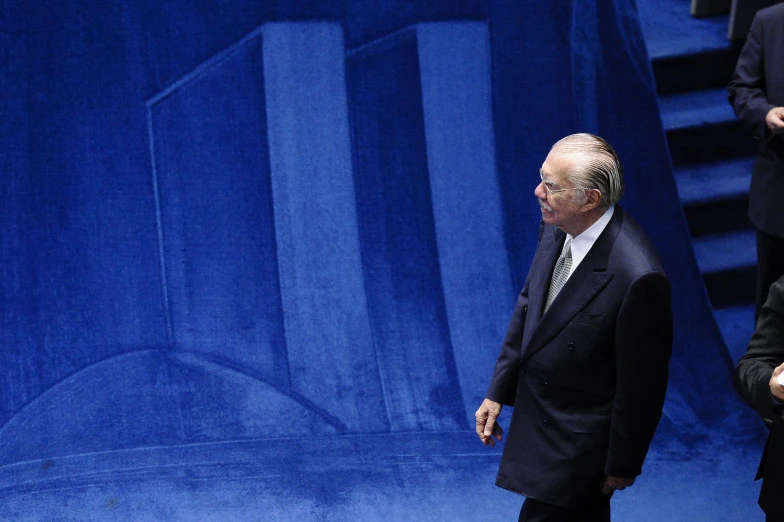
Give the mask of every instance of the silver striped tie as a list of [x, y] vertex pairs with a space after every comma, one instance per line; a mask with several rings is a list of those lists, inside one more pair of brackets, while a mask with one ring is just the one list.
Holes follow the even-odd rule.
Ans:
[[565, 241], [561, 254], [556, 263], [553, 274], [544, 310], [546, 312], [557, 295], [568, 279], [572, 263], [571, 248], [572, 239], [570, 238]]

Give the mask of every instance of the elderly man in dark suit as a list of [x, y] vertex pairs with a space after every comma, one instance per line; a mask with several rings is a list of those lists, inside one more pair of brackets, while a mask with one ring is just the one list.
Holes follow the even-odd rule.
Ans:
[[669, 283], [655, 251], [641, 228], [617, 203], [624, 190], [620, 161], [611, 146], [600, 138], [586, 133], [566, 137], [553, 146], [540, 171], [541, 181], [535, 191], [543, 214], [538, 246], [524, 286], [518, 298], [485, 400], [476, 412], [477, 434], [486, 446], [503, 437], [496, 420], [503, 404], [515, 406], [496, 484], [526, 496], [519, 521], [610, 521], [610, 497], [614, 491], [632, 485], [642, 465], [661, 415], [668, 378], [668, 365], [672, 347], [672, 321]]
[[784, 420], [782, 416], [784, 412], [784, 333], [784, 276], [771, 285], [767, 300], [762, 307], [756, 330], [749, 344], [747, 352], [740, 360], [735, 371], [734, 385], [745, 401], [759, 413], [771, 430], [756, 479], [763, 478], [759, 502], [769, 522], [784, 522]]
[[765, 301], [771, 284], [784, 274], [784, 213], [779, 209], [784, 196], [784, 65], [784, 3], [757, 11], [728, 89], [730, 101], [737, 116], [758, 143], [758, 152], [754, 163], [749, 194], [749, 216], [757, 231], [757, 248], [758, 258], [755, 318], [759, 316], [761, 306]]

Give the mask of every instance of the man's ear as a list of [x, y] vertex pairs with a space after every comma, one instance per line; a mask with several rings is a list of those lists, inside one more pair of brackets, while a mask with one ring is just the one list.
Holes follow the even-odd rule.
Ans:
[[601, 202], [602, 196], [601, 192], [597, 189], [591, 189], [585, 192], [586, 197], [586, 201], [582, 205], [580, 210], [583, 212], [588, 212], [593, 210], [599, 206]]

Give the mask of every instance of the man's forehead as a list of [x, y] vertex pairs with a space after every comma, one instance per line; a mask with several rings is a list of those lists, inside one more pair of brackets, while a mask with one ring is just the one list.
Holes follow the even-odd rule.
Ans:
[[558, 158], [558, 160], [575, 162], [591, 154], [582, 147], [580, 147], [573, 143], [557, 143], [549, 152], [548, 157]]
[[566, 174], [572, 170], [575, 162], [573, 155], [567, 152], [551, 150], [540, 169], [542, 173], [548, 176], [552, 176], [562, 174]]

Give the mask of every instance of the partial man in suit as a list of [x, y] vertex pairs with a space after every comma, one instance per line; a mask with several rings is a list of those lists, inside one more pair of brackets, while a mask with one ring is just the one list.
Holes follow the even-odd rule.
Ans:
[[781, 203], [784, 199], [784, 65], [784, 3], [757, 11], [731, 81], [728, 86], [729, 100], [738, 118], [758, 143], [758, 150], [754, 163], [749, 194], [749, 216], [756, 229], [756, 238], [758, 259], [755, 318], [759, 316], [762, 305], [765, 301], [771, 284], [784, 274], [784, 214], [781, 210]]
[[756, 330], [750, 342], [746, 353], [740, 360], [735, 370], [734, 383], [736, 389], [748, 404], [758, 412], [771, 430], [762, 458], [756, 479], [763, 478], [759, 502], [768, 522], [784, 522], [784, 422], [782, 416], [784, 412], [784, 385], [780, 384], [779, 377], [784, 371], [784, 276], [771, 285], [767, 300], [761, 310]]
[[514, 408], [496, 484], [525, 496], [519, 521], [609, 521], [611, 493], [632, 485], [639, 473], [662, 412], [673, 340], [670, 285], [652, 245], [639, 225], [617, 204], [624, 190], [620, 161], [610, 144], [591, 134], [575, 134], [562, 139], [553, 146], [540, 170], [541, 182], [535, 189], [542, 215], [538, 246], [510, 323], [485, 400], [476, 413], [477, 435], [486, 446], [502, 439], [502, 431], [496, 420], [504, 403]]

